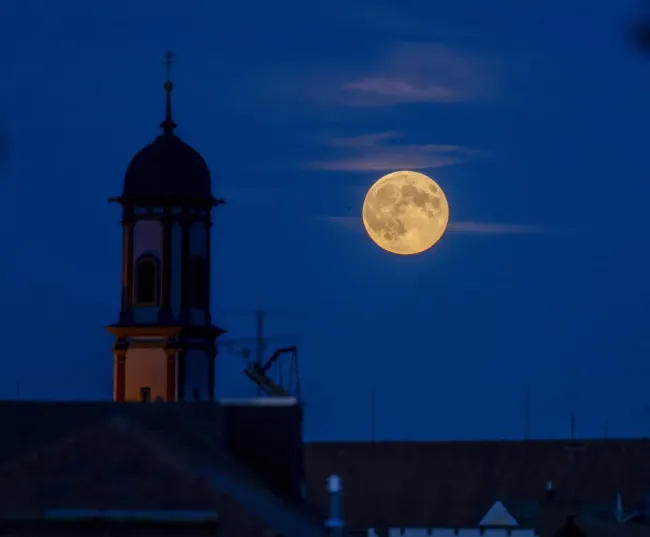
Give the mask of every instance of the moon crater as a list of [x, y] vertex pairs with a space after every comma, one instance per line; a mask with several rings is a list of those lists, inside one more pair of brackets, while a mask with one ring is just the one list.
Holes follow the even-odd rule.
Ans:
[[444, 235], [449, 219], [449, 206], [443, 191], [432, 179], [421, 173], [409, 171], [398, 171], [386, 175], [378, 180], [370, 189], [365, 198], [362, 211], [364, 225], [371, 239], [380, 247], [392, 253], [403, 255], [410, 255], [420, 253], [432, 247]]

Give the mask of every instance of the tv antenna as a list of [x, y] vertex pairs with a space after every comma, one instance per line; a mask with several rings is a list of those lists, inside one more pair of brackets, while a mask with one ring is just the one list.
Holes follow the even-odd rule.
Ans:
[[524, 439], [527, 440], [529, 439], [530, 415], [530, 387], [528, 381], [525, 386], [524, 403]]
[[[300, 400], [301, 392], [298, 350], [296, 345], [286, 345], [277, 348], [268, 359], [264, 358], [267, 344], [274, 342], [286, 342], [290, 340], [296, 341], [296, 337], [277, 337], [269, 338], [264, 336], [264, 323], [267, 312], [260, 309], [255, 311], [256, 327], [256, 334], [254, 338], [249, 337], [226, 340], [221, 345], [230, 351], [241, 356], [245, 365], [244, 372], [257, 386], [258, 394], [264, 394], [268, 396], [293, 396]], [[287, 356], [288, 361], [280, 361]]]
[[575, 441], [566, 442], [563, 447], [569, 453], [569, 491], [571, 500], [576, 500], [576, 495], [577, 482], [576, 477], [576, 454], [586, 451], [586, 446], [584, 443]]
[[571, 368], [569, 378], [568, 395], [570, 415], [569, 434], [571, 440], [575, 440], [576, 430], [577, 397], [577, 392], [579, 376], [578, 369], [575, 365]]
[[371, 442], [374, 443], [376, 439], [376, 416], [375, 411], [376, 413], [375, 398], [375, 391], [373, 387], [370, 394], [370, 428]]

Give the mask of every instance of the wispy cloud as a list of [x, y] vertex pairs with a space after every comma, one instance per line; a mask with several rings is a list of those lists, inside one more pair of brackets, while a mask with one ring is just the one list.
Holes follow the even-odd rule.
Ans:
[[326, 223], [330, 223], [343, 228], [356, 232], [363, 232], [364, 229], [362, 221], [360, 217], [338, 216], [320, 216], [315, 219]]
[[[448, 223], [447, 232], [470, 235], [496, 236], [499, 235], [519, 235], [542, 234], [547, 231], [537, 227], [511, 224], [469, 221], [458, 221]], [[357, 232], [364, 232], [363, 222], [360, 217], [340, 216], [320, 216], [318, 220], [336, 225], [349, 230]]]
[[458, 222], [450, 222], [448, 226], [448, 230], [454, 232], [462, 234], [483, 235], [513, 235], [536, 234], [544, 233], [546, 231], [535, 226], [518, 225], [502, 223], [494, 223], [470, 221], [462, 221]]
[[426, 144], [398, 144], [392, 143], [402, 137], [398, 132], [392, 132], [375, 133], [355, 137], [337, 138], [327, 141], [326, 145], [344, 152], [344, 156], [336, 156], [330, 159], [310, 163], [308, 167], [312, 169], [361, 172], [368, 171], [387, 171], [399, 169], [409, 169], [414, 170], [436, 168], [460, 163], [468, 157], [481, 152], [456, 145]]
[[395, 47], [376, 65], [366, 69], [356, 76], [350, 76], [341, 83], [337, 91], [331, 93], [332, 98], [337, 99], [343, 104], [354, 106], [386, 106], [410, 103], [453, 103], [474, 100], [489, 92], [492, 84], [485, 61], [456, 51], [443, 44], [429, 43], [404, 43]]
[[[257, 97], [266, 108], [272, 105], [273, 110], [288, 97], [293, 104], [316, 105], [347, 107], [384, 107], [409, 104], [449, 104], [474, 101], [489, 98], [497, 88], [500, 69], [496, 60], [460, 51], [440, 43], [418, 42], [403, 42], [391, 46], [374, 58], [354, 59], [355, 55], [352, 50], [347, 58], [338, 60], [332, 59], [318, 66], [311, 65], [297, 71], [295, 66], [281, 65], [266, 65], [255, 74], [254, 79], [247, 80], [246, 87], [255, 88], [261, 92]], [[304, 113], [304, 108], [294, 106], [281, 113]]]

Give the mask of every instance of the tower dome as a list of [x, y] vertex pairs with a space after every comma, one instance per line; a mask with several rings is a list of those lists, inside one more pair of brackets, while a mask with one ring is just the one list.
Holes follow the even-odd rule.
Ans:
[[[151, 200], [155, 202], [170, 200], [190, 200], [200, 202], [214, 202], [211, 191], [211, 180], [209, 168], [201, 155], [177, 136], [174, 132], [176, 125], [172, 119], [171, 102], [172, 82], [168, 79], [165, 84], [166, 98], [166, 118], [161, 124], [163, 132], [150, 144], [141, 149], [132, 159], [125, 173], [123, 191], [120, 201], [142, 201]], [[168, 57], [168, 66], [172, 59]]]
[[212, 199], [210, 172], [206, 163], [201, 155], [172, 132], [163, 132], [156, 140], [139, 151], [131, 161], [127, 169], [124, 180], [123, 198], [171, 198]]

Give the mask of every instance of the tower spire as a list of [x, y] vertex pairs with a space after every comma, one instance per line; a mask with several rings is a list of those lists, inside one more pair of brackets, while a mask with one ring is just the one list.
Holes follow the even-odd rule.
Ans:
[[164, 86], [166, 94], [166, 112], [165, 119], [161, 124], [164, 134], [172, 134], [177, 125], [172, 119], [171, 100], [171, 93], [173, 89], [173, 84], [171, 80], [171, 67], [174, 62], [174, 55], [171, 51], [165, 52], [165, 58], [166, 74], [167, 78]]

